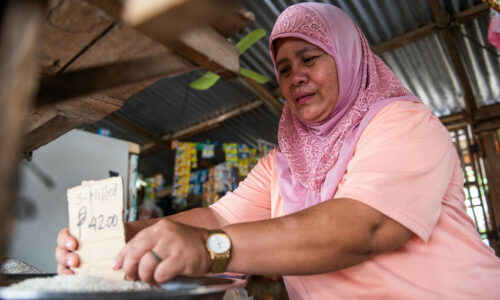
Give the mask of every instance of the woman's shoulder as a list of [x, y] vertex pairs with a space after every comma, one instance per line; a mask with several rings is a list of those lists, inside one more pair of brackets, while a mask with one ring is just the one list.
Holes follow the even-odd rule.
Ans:
[[420, 102], [406, 101], [396, 101], [389, 104], [378, 112], [376, 116], [371, 120], [362, 134], [359, 141], [370, 141], [376, 143], [400, 142], [411, 143], [418, 141], [429, 143], [448, 143], [450, 138], [448, 131], [438, 118], [432, 112], [426, 105]]
[[373, 129], [374, 127], [385, 130], [392, 128], [399, 131], [409, 130], [410, 131], [418, 131], [422, 130], [424, 131], [435, 130], [439, 128], [446, 132], [448, 132], [437, 116], [435, 116], [431, 110], [424, 103], [418, 102], [400, 100], [402, 101], [395, 101], [389, 104], [378, 112], [366, 128], [369, 129]]
[[390, 103], [380, 110], [374, 118], [374, 121], [381, 118], [398, 120], [399, 119], [411, 116], [428, 116], [426, 117], [434, 116], [431, 110], [425, 104], [421, 102], [417, 102], [409, 100], [401, 100]]

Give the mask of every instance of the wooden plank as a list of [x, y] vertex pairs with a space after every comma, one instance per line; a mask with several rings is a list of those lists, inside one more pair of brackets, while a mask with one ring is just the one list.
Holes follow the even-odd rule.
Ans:
[[[169, 145], [170, 140], [180, 140], [185, 139], [190, 137], [215, 128], [221, 123], [229, 119], [255, 109], [264, 105], [264, 101], [258, 100], [251, 103], [210, 119], [206, 121], [202, 122], [170, 134], [165, 135], [160, 138], [164, 145]], [[152, 142], [141, 147], [141, 154], [147, 154], [162, 148], [158, 143]]]
[[0, 141], [0, 264], [4, 257], [13, 228], [13, 213], [17, 196], [18, 163], [21, 158], [22, 138], [25, 127], [25, 121], [32, 105], [34, 93], [37, 87], [41, 31], [46, 1], [33, 1], [10, 0], [2, 2], [2, 12], [0, 16]]
[[45, 107], [30, 113], [29, 119], [27, 121], [27, 128], [26, 132], [30, 132], [34, 130], [50, 120], [50, 119], [54, 118], [57, 114], [57, 110], [51, 107]]
[[67, 71], [74, 71], [78, 69], [103, 65], [119, 61], [148, 57], [167, 52], [169, 51], [166, 47], [145, 36], [133, 29], [122, 24], [117, 24], [94, 44], [76, 59], [72, 63], [67, 69]]
[[[114, 26], [111, 30], [84, 53], [80, 56], [68, 67], [68, 71], [108, 64], [113, 62], [147, 57], [169, 52], [170, 50], [129, 27], [119, 24]], [[102, 94], [92, 95], [91, 98], [98, 100], [109, 101], [113, 99], [124, 101], [133, 95], [155, 82], [158, 78], [152, 79], [138, 83], [132, 84], [109, 90]], [[104, 3], [111, 4], [117, 2], [114, 0], [108, 1], [100, 1], [104, 6]]]
[[169, 52], [149, 57], [120, 62], [98, 67], [93, 67], [42, 78], [40, 90], [37, 95], [37, 106], [42, 106], [51, 104], [65, 99], [69, 99], [104, 91], [108, 89], [157, 78], [172, 76], [180, 74], [197, 69], [197, 67], [185, 60], [175, 54]]
[[103, 97], [102, 99], [97, 98], [100, 95], [67, 100], [60, 103], [56, 103], [53, 108], [57, 113], [57, 114], [68, 118], [77, 119], [81, 119], [87, 122], [92, 123], [96, 122], [121, 108], [123, 104], [123, 101], [107, 97]]
[[27, 153], [37, 149], [64, 134], [68, 132], [74, 128], [83, 124], [87, 120], [81, 119], [71, 119], [63, 116], [57, 115], [26, 135], [23, 140], [23, 147], [22, 152]]
[[114, 20], [93, 7], [84, 1], [72, 0], [51, 0], [45, 19], [44, 26], [44, 36], [41, 54], [41, 72], [46, 75], [51, 75], [55, 74], [65, 67], [76, 57], [90, 44], [97, 39], [113, 25]]

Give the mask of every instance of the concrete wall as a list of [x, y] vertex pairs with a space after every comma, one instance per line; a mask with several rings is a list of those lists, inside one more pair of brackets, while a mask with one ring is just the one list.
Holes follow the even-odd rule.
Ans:
[[28, 167], [29, 162], [22, 162], [21, 169], [20, 197], [31, 201], [35, 207], [35, 215], [31, 218], [16, 220], [15, 231], [9, 245], [8, 257], [15, 258], [30, 264], [46, 272], [56, 272], [56, 262], [54, 256], [57, 234], [61, 228], [68, 226], [68, 207], [66, 199], [66, 189], [79, 185], [82, 180], [99, 180], [109, 177], [109, 170], [119, 173], [123, 178], [125, 186], [127, 182], [129, 142], [127, 142], [94, 134], [78, 130], [73, 130], [34, 152], [31, 164], [35, 164], [53, 180], [54, 184], [52, 188], [46, 186], [40, 178], [36, 176], [32, 168]]

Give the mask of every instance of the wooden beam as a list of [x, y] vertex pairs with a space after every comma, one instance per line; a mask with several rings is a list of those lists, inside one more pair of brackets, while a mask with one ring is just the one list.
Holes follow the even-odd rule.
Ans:
[[[255, 15], [242, 7], [239, 7], [236, 2], [228, 1], [229, 6], [225, 8], [223, 17], [214, 18], [208, 24], [219, 32], [219, 33], [228, 38], [233, 36], [241, 31], [255, 21]], [[122, 3], [118, 0], [108, 0], [104, 1], [100, 0], [85, 0], [96, 7], [98, 7], [111, 17], [116, 20], [120, 19], [123, 11]], [[133, 8], [129, 7], [129, 10], [134, 10]]]
[[18, 163], [21, 158], [22, 141], [28, 113], [33, 103], [33, 97], [37, 88], [39, 63], [39, 50], [41, 46], [41, 38], [46, 1], [22, 0], [10, 0], [2, 2], [2, 12], [0, 16], [0, 143], [0, 261], [2, 264], [9, 240], [13, 231], [13, 213], [17, 199], [18, 181]]
[[154, 136], [145, 130], [136, 125], [131, 123], [127, 120], [123, 118], [116, 114], [112, 114], [106, 117], [106, 119], [110, 121], [129, 132], [136, 135], [141, 138], [154, 143], [161, 143], [161, 140], [157, 137]]
[[58, 115], [55, 116], [40, 126], [33, 130], [24, 137], [23, 142], [23, 153], [27, 153], [35, 150], [42, 146], [43, 146], [62, 135], [68, 132], [74, 128], [83, 124], [87, 120], [83, 119], [73, 119]]
[[436, 21], [440, 26], [440, 27], [445, 29], [440, 32], [442, 36], [452, 63], [463, 88], [466, 108], [465, 111], [467, 118], [472, 122], [472, 114], [477, 108], [477, 103], [472, 90], [469, 79], [468, 79], [465, 68], [461, 60], [457, 45], [451, 28], [447, 26], [450, 21], [450, 16], [443, 8], [438, 0], [427, 0], [430, 6]]
[[482, 16], [490, 14], [489, 13], [490, 9], [488, 5], [484, 3], [482, 3], [464, 11], [455, 14], [454, 19], [459, 23], [464, 23], [472, 20]]
[[[195, 135], [212, 129], [216, 127], [221, 123], [229, 119], [255, 109], [265, 104], [262, 100], [258, 100], [246, 105], [235, 109], [231, 111], [218, 116], [208, 120], [189, 127], [178, 131], [171, 134], [167, 134], [161, 137], [161, 141], [168, 144], [172, 140], [180, 140], [188, 138]], [[141, 154], [146, 154], [158, 149], [157, 145], [153, 144], [148, 144], [141, 147]]]
[[[440, 31], [445, 29], [447, 24], [439, 24], [439, 22], [435, 22], [396, 37], [390, 40], [381, 43], [371, 47], [373, 52], [379, 55], [385, 52], [390, 51], [414, 42], [425, 37], [432, 35]], [[488, 14], [489, 10], [487, 4], [480, 4], [462, 12], [456, 14], [454, 17], [455, 22], [459, 23], [463, 23], [479, 17]]]
[[42, 106], [58, 102], [65, 99], [69, 99], [99, 92], [112, 88], [156, 78], [173, 76], [197, 69], [193, 64], [173, 53], [164, 53], [155, 56], [114, 63], [108, 65], [78, 70], [43, 78], [41, 81], [41, 87], [37, 96], [37, 106]]
[[243, 30], [245, 28], [255, 21], [255, 17], [253, 13], [243, 8], [234, 7], [228, 10], [228, 13], [222, 18], [217, 18], [210, 22], [210, 27], [211, 26], [224, 36], [229, 38], [233, 36], [238, 33], [241, 33]]
[[474, 125], [473, 128], [475, 133], [478, 134], [482, 132], [488, 131], [492, 131], [497, 130], [500, 126], [500, 103], [495, 103], [497, 104], [490, 105], [477, 109], [473, 114]]
[[158, 40], [162, 38], [158, 36], [154, 38], [168, 46], [184, 57], [194, 62], [202, 67], [227, 79], [236, 79], [239, 75], [239, 54], [237, 48], [232, 44], [222, 35], [212, 28], [208, 26], [192, 29], [182, 33], [173, 41], [163, 40]]
[[[227, 16], [234, 15], [234, 1], [224, 0], [160, 0], [156, 1], [124, 0], [120, 15], [120, 19], [126, 24], [163, 45], [175, 50], [179, 54], [206, 69], [229, 79], [233, 79], [239, 77], [239, 55], [235, 46], [228, 41], [224, 36], [206, 24], [217, 21], [217, 19], [223, 19]], [[109, 11], [111, 15], [116, 15], [116, 6], [110, 8], [103, 4], [102, 9]], [[100, 6], [100, 1], [92, 1], [93, 4]]]
[[500, 103], [485, 106], [477, 109], [474, 113], [474, 121], [475, 123], [487, 121], [495, 119], [500, 119]]
[[258, 100], [246, 105], [235, 109], [231, 111], [218, 116], [208, 120], [189, 127], [176, 132], [171, 135], [161, 137], [161, 139], [165, 141], [186, 139], [187, 138], [205, 131], [204, 128], [209, 128], [215, 124], [219, 124], [229, 119], [255, 109], [263, 105], [263, 101]]
[[433, 23], [417, 29], [396, 37], [390, 40], [381, 43], [371, 47], [372, 51], [378, 55], [401, 47], [433, 34], [437, 33], [439, 30], [438, 26], [434, 23]]
[[[165, 142], [161, 143], [150, 143], [146, 144], [141, 147], [141, 154], [148, 154], [162, 149], [169, 149], [171, 146], [170, 142], [172, 141], [167, 138], [172, 134], [168, 134], [164, 136], [165, 140]], [[192, 136], [203, 133], [204, 132], [212, 130], [218, 127], [220, 123], [215, 123], [205, 127], [197, 127], [196, 130], [198, 131], [192, 131], [188, 134], [190, 135], [183, 136], [179, 139], [186, 139]], [[142, 151], [146, 152], [142, 153]]]
[[439, 118], [445, 127], [450, 128], [458, 124], [462, 124], [462, 125], [466, 123], [466, 121], [465, 117], [463, 113], [455, 113], [457, 114], [446, 115], [448, 116], [443, 116]]
[[[500, 128], [500, 103], [494, 104], [478, 108], [477, 110], [473, 112], [472, 124], [475, 132], [491, 130], [495, 129]], [[447, 127], [458, 125], [469, 124], [465, 112], [457, 113], [440, 117], [440, 121]]]

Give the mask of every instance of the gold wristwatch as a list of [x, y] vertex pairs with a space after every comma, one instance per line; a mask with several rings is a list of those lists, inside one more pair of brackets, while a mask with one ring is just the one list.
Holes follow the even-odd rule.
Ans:
[[229, 262], [231, 251], [231, 241], [228, 235], [224, 231], [220, 230], [208, 230], [208, 236], [206, 242], [206, 248], [209, 253], [212, 266], [211, 267], [211, 273], [221, 273], [226, 271]]

